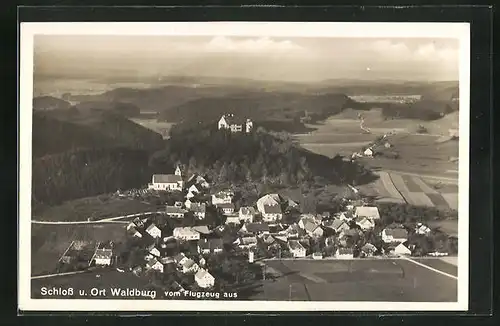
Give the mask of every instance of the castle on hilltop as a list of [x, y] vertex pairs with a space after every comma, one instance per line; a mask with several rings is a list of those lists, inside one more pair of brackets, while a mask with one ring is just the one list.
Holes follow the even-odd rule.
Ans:
[[218, 122], [218, 128], [219, 130], [224, 129], [228, 129], [232, 132], [244, 132], [249, 133], [253, 128], [253, 122], [249, 119], [245, 119], [237, 117], [236, 117], [232, 114], [224, 114], [226, 115], [222, 115], [222, 116]]

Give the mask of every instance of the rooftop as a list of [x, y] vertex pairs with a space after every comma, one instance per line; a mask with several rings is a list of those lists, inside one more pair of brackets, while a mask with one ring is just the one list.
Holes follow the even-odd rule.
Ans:
[[252, 233], [269, 231], [269, 227], [267, 224], [261, 223], [248, 223], [244, 225], [244, 226], [248, 232]]
[[407, 230], [403, 228], [386, 228], [385, 231], [386, 235], [391, 236], [394, 238], [399, 238], [397, 239], [403, 238], [407, 238], [408, 234]]
[[200, 239], [198, 242], [198, 246], [203, 249], [208, 249], [212, 250], [219, 249], [223, 249], [223, 240], [220, 238], [212, 238], [210, 239]]
[[302, 250], [306, 249], [302, 246], [298, 240], [290, 240], [289, 239], [288, 244], [290, 248], [290, 249], [295, 250]]
[[230, 208], [234, 209], [234, 204], [232, 203], [223, 203], [215, 205], [219, 208], [223, 209], [226, 208]]
[[186, 213], [186, 210], [176, 206], [166, 206], [166, 213], [169, 214], [182, 214]]
[[271, 214], [278, 214], [282, 213], [282, 211], [280, 205], [277, 204], [271, 205], [264, 204], [263, 209], [264, 207], [264, 213]]
[[380, 218], [379, 211], [377, 207], [363, 206], [357, 206], [355, 210], [355, 214], [358, 216], [373, 218], [377, 219]]
[[173, 174], [154, 174], [152, 179], [153, 183], [174, 183], [181, 182], [182, 180], [181, 176], [180, 176]]
[[240, 213], [244, 215], [255, 215], [256, 212], [254, 208], [252, 207], [241, 207], [240, 209]]
[[112, 249], [97, 249], [95, 253], [95, 258], [98, 259], [108, 259], [112, 257]]

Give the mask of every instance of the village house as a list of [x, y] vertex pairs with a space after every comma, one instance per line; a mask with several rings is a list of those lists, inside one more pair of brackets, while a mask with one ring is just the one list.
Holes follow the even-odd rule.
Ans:
[[322, 223], [322, 218], [312, 214], [302, 214], [300, 217], [298, 224], [300, 228], [305, 229], [305, 226], [307, 222], [319, 225]]
[[262, 243], [264, 243], [268, 248], [276, 243], [276, 241], [275, 239], [272, 235], [268, 234], [264, 234], [261, 239]]
[[380, 219], [379, 211], [377, 207], [367, 206], [359, 206], [355, 208], [354, 217], [365, 217], [372, 220], [376, 220]]
[[173, 231], [173, 236], [177, 239], [188, 241], [197, 240], [199, 240], [201, 235], [190, 227], [175, 227]]
[[199, 194], [201, 191], [197, 186], [193, 184], [194, 185], [192, 185], [188, 188], [188, 192], [190, 192], [194, 194]]
[[421, 223], [417, 223], [415, 230], [415, 233], [421, 235], [428, 235], [431, 231], [431, 229], [427, 226]]
[[253, 122], [249, 119], [245, 119], [237, 117], [236, 117], [232, 114], [225, 114], [219, 119], [218, 124], [218, 128], [219, 130], [223, 129], [227, 129], [231, 131], [232, 132], [244, 132], [249, 133], [253, 128]]
[[211, 186], [210, 185], [207, 180], [203, 177], [198, 175], [196, 178], [196, 184], [200, 186], [205, 189], [207, 189]]
[[374, 152], [372, 148], [366, 148], [368, 149], [364, 150], [363, 155], [367, 157], [373, 157]]
[[401, 242], [395, 247], [393, 251], [395, 254], [402, 255], [411, 255], [412, 252], [411, 251], [404, 243], [405, 242]]
[[174, 191], [182, 191], [184, 183], [182, 179], [182, 173], [178, 165], [175, 171], [175, 174], [154, 174], [152, 177], [152, 183], [148, 184], [148, 188], [153, 190]]
[[199, 269], [199, 265], [193, 260], [188, 258], [187, 260], [183, 261], [183, 263], [181, 265], [181, 269], [183, 273], [191, 273], [189, 274], [196, 273]]
[[200, 239], [198, 242], [198, 252], [204, 254], [214, 253], [218, 253], [223, 251], [223, 240], [220, 238], [212, 238], [208, 239]]
[[225, 204], [232, 203], [232, 200], [234, 196], [234, 192], [230, 190], [224, 190], [212, 195], [212, 205]]
[[306, 250], [299, 241], [295, 240], [289, 240], [288, 243], [288, 247], [294, 258], [302, 258], [306, 256]]
[[112, 259], [113, 253], [112, 249], [109, 249], [103, 248], [101, 249], [97, 249], [95, 252], [94, 257], [94, 261], [97, 266], [107, 266], [111, 265], [111, 261]]
[[161, 236], [161, 230], [153, 223], [154, 224], [150, 224], [146, 229], [146, 232], [152, 237], [155, 239], [160, 238]]
[[249, 249], [255, 247], [257, 244], [257, 238], [254, 236], [247, 236], [245, 237], [241, 237], [235, 240], [234, 243], [235, 244], [241, 249]]
[[404, 242], [408, 240], [408, 231], [402, 227], [388, 227], [383, 230], [382, 230], [381, 234], [382, 240], [386, 243], [394, 243], [398, 242], [400, 243]]
[[175, 218], [184, 218], [187, 211], [184, 209], [177, 206], [166, 206], [166, 214], [168, 217]]
[[150, 254], [156, 257], [160, 257], [161, 255], [159, 250], [154, 246], [152, 246], [152, 247], [149, 251]]
[[257, 205], [257, 209], [263, 217], [263, 221], [273, 222], [282, 218], [283, 213], [281, 207], [282, 198], [277, 194], [267, 194], [258, 199], [256, 205]]
[[282, 235], [286, 235], [286, 230], [284, 225], [280, 223], [281, 224], [268, 224], [269, 229], [269, 233], [272, 234], [277, 235], [275, 234]]
[[237, 225], [241, 223], [241, 222], [238, 215], [230, 215], [226, 217], [225, 224], [232, 224]]
[[194, 216], [200, 220], [205, 219], [206, 215], [206, 204], [204, 203], [192, 203], [189, 208], [193, 213]]
[[156, 270], [160, 272], [163, 272], [163, 268], [164, 268], [163, 264], [159, 262], [156, 258], [152, 258], [154, 259], [149, 260], [146, 265], [147, 268], [150, 269]]
[[312, 254], [312, 258], [315, 260], [319, 260], [323, 259], [323, 254], [320, 252], [316, 252]]
[[291, 225], [286, 229], [286, 234], [288, 238], [296, 238], [300, 236], [300, 233], [301, 229], [298, 224], [295, 223]]
[[338, 259], [352, 259], [353, 257], [353, 249], [351, 248], [346, 248], [340, 247], [342, 248], [338, 248], [336, 253], [335, 256]]
[[245, 223], [238, 232], [244, 234], [252, 234], [256, 235], [267, 234], [269, 233], [269, 227], [267, 224], [261, 223]]
[[195, 202], [190, 199], [192, 198], [189, 198], [185, 200], [184, 204], [187, 209], [190, 209], [191, 205]]
[[228, 215], [230, 215], [234, 213], [234, 210], [235, 208], [233, 203], [223, 203], [221, 204], [217, 204], [216, 206], [217, 208], [222, 210], [223, 214]]
[[206, 289], [213, 287], [215, 283], [215, 279], [208, 271], [204, 269], [200, 269], [195, 275], [195, 281], [199, 287]]
[[211, 231], [207, 225], [199, 225], [197, 226], [190, 227], [193, 228], [191, 229], [197, 232], [201, 235], [208, 235], [212, 234], [212, 229]]
[[127, 225], [127, 233], [133, 237], [140, 238], [142, 238], [142, 234], [136, 229], [136, 227], [134, 223], [129, 223], [131, 224]]
[[282, 219], [283, 214], [280, 205], [264, 205], [262, 210], [261, 212], [263, 221], [268, 222], [274, 222]]
[[355, 221], [356, 225], [358, 225], [363, 231], [371, 229], [375, 227], [375, 223], [371, 219], [364, 217], [363, 217], [359, 216], [361, 217], [356, 217], [354, 221]]
[[339, 234], [346, 230], [347, 230], [350, 228], [348, 224], [343, 220], [339, 219], [336, 219], [332, 220], [327, 220], [323, 222], [323, 226], [326, 228], [333, 230], [336, 234]]
[[324, 232], [323, 231], [323, 230], [318, 224], [310, 222], [311, 221], [305, 221], [304, 224], [304, 229], [309, 236], [312, 237], [317, 238], [322, 236]]
[[179, 266], [183, 265], [188, 259], [185, 254], [181, 252], [182, 253], [180, 253], [173, 257], [175, 264], [177, 264]]
[[366, 243], [362, 248], [361, 246], [361, 251], [364, 257], [371, 257], [377, 252], [377, 248], [372, 244], [370, 243]]
[[239, 220], [241, 221], [248, 222], [252, 223], [256, 214], [256, 210], [252, 207], [240, 207], [239, 212]]

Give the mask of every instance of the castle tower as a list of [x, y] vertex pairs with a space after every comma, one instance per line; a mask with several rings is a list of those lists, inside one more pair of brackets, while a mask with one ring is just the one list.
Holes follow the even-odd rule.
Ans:
[[175, 175], [182, 176], [182, 174], [181, 170], [179, 166], [177, 166], [175, 171]]
[[253, 122], [249, 119], [247, 119], [246, 122], [246, 127], [245, 129], [248, 134], [253, 128]]

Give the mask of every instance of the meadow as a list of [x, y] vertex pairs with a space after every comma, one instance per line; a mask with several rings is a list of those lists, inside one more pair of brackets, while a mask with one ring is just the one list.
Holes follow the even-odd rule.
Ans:
[[54, 206], [41, 207], [34, 212], [32, 219], [42, 221], [79, 221], [96, 220], [113, 217], [143, 212], [156, 211], [156, 206], [144, 201], [138, 199], [119, 197], [113, 194], [104, 194], [97, 196], [84, 198], [68, 201], [62, 204]]
[[102, 224], [71, 225], [67, 224], [53, 225], [32, 224], [31, 233], [32, 276], [41, 275], [53, 273], [61, 256], [72, 242], [76, 240], [91, 242], [103, 242], [109, 240], [116, 242], [123, 240], [126, 236], [125, 226], [122, 224], [110, 224], [104, 223]]
[[368, 259], [364, 260], [324, 260], [320, 261], [304, 260], [297, 260], [267, 261], [266, 264], [275, 270], [279, 271], [282, 275], [275, 281], [264, 281], [262, 290], [251, 299], [259, 300], [327, 301], [379, 301], [397, 302], [401, 301], [410, 302], [452, 302], [457, 300], [457, 281], [449, 277], [442, 275], [403, 259], [391, 259], [385, 260]]

